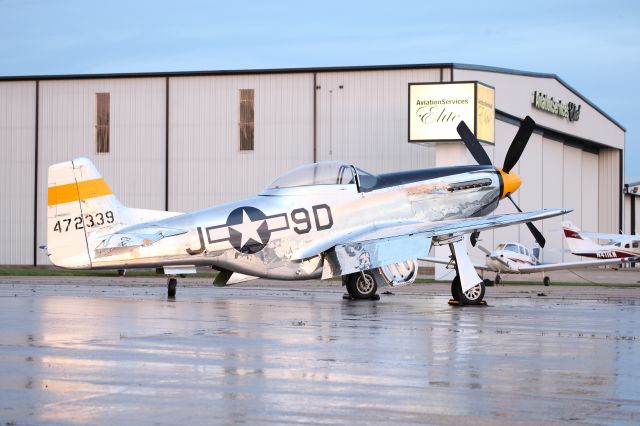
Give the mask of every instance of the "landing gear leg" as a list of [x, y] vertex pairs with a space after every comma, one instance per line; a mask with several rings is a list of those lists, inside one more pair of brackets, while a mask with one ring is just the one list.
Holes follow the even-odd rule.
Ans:
[[175, 278], [168, 278], [167, 287], [167, 294], [168, 298], [175, 298], [177, 285], [177, 279]]

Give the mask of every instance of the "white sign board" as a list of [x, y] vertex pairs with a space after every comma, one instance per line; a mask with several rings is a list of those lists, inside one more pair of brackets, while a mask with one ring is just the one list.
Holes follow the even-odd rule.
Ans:
[[461, 141], [456, 129], [462, 119], [480, 141], [494, 143], [494, 121], [495, 113], [493, 88], [477, 82], [457, 82], [453, 83], [409, 83], [409, 142], [432, 142]]

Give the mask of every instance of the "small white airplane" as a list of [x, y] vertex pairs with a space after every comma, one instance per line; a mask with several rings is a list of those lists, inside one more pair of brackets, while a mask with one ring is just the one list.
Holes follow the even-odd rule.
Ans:
[[[600, 260], [556, 263], [541, 263], [539, 259], [540, 255], [538, 247], [530, 250], [522, 244], [515, 242], [505, 242], [497, 245], [493, 251], [488, 250], [480, 245], [476, 246], [486, 254], [484, 265], [475, 264], [474, 267], [479, 270], [492, 272], [496, 272], [494, 282], [499, 285], [502, 280], [500, 274], [529, 274], [539, 272], [543, 273], [543, 284], [547, 287], [552, 281], [544, 273], [548, 271], [578, 269], [600, 266], [613, 265], [624, 263], [639, 261], [640, 256], [631, 256], [620, 258]], [[449, 267], [453, 267], [454, 259], [443, 259], [432, 257], [425, 257], [418, 259], [434, 263], [445, 264]], [[494, 284], [489, 279], [485, 279], [485, 286]]]
[[459, 123], [458, 132], [479, 165], [434, 168], [376, 175], [344, 163], [333, 161], [304, 165], [279, 177], [257, 196], [188, 213], [143, 210], [123, 207], [90, 160], [81, 158], [49, 166], [47, 255], [53, 264], [72, 269], [100, 269], [161, 268], [168, 277], [168, 295], [175, 296], [177, 275], [196, 272], [196, 267], [209, 267], [222, 272], [217, 276], [224, 282], [235, 274], [281, 280], [301, 280], [341, 276], [350, 296], [357, 299], [375, 298], [378, 285], [400, 286], [413, 282], [417, 274], [417, 258], [428, 255], [432, 245], [447, 245], [456, 259], [456, 276], [452, 283], [452, 296], [463, 304], [479, 304], [484, 297], [485, 287], [468, 256], [464, 240], [465, 233], [476, 236], [481, 231], [525, 222], [540, 245], [544, 247], [544, 238], [531, 222], [567, 213], [572, 209], [557, 209], [489, 216], [497, 207], [501, 199], [508, 198], [521, 185], [521, 179], [512, 169], [518, 161], [535, 126], [528, 116], [523, 121], [506, 155], [502, 169], [493, 166], [489, 157], [464, 122]]
[[[583, 232], [571, 222], [562, 222], [565, 239], [572, 254], [582, 256], [603, 259], [616, 259], [626, 258], [632, 256], [640, 256], [640, 236], [636, 235], [622, 234], [596, 233]], [[603, 245], [596, 243], [593, 239], [607, 241], [607, 243]]]

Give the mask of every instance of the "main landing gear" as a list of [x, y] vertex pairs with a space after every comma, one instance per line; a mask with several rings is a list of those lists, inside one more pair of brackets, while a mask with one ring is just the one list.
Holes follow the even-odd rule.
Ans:
[[483, 280], [475, 286], [464, 292], [462, 290], [459, 276], [456, 275], [451, 284], [451, 292], [453, 300], [457, 302], [462, 305], [477, 305], [482, 304], [485, 291], [485, 284]]
[[[342, 277], [343, 283], [347, 290], [350, 299], [362, 300], [367, 299], [379, 300], [379, 295], [376, 294], [378, 286], [374, 275], [367, 271], [365, 272], [360, 272], [347, 275]], [[347, 298], [346, 294], [344, 298]]]

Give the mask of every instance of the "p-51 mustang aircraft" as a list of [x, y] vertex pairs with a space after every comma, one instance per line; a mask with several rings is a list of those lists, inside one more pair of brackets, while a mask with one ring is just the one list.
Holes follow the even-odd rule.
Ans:
[[[234, 273], [279, 280], [300, 280], [341, 276], [349, 294], [356, 299], [373, 298], [379, 285], [399, 286], [413, 282], [417, 272], [416, 258], [428, 255], [432, 245], [448, 245], [456, 261], [456, 276], [452, 284], [452, 296], [463, 304], [477, 304], [483, 300], [485, 287], [468, 256], [463, 238], [465, 234], [515, 224], [526, 223], [537, 238], [544, 239], [530, 222], [563, 214], [572, 210], [558, 209], [490, 216], [500, 201], [518, 189], [522, 179], [512, 170], [523, 151], [535, 125], [527, 116], [512, 142], [502, 169], [493, 166], [486, 153], [463, 121], [457, 129], [479, 165], [434, 168], [375, 175], [344, 163], [332, 161], [304, 165], [279, 177], [257, 196], [188, 213], [178, 213], [127, 208], [118, 201], [90, 160], [83, 158], [52, 165], [48, 177], [48, 254], [52, 263], [65, 268], [86, 269], [161, 268], [169, 276], [195, 272], [196, 267], [208, 266], [222, 272], [221, 276], [228, 278]], [[168, 296], [175, 296], [177, 280], [171, 277], [168, 282]]]
[[[573, 255], [604, 259], [623, 259], [632, 256], [640, 256], [640, 236], [636, 235], [622, 234], [596, 233], [583, 232], [576, 226], [569, 222], [563, 222], [563, 230], [566, 241]], [[598, 244], [593, 239], [608, 241], [603, 245]]]
[[[639, 261], [640, 257], [636, 256], [599, 260], [557, 263], [541, 263], [539, 260], [539, 248], [535, 248], [531, 250], [519, 243], [515, 242], [500, 243], [492, 252], [477, 244], [477, 248], [484, 252], [486, 256], [484, 265], [474, 265], [477, 270], [496, 272], [494, 283], [498, 284], [502, 281], [500, 274], [528, 274], [540, 272], [543, 273], [556, 270], [578, 269], [598, 266], [617, 265], [624, 263]], [[426, 257], [419, 259], [434, 263], [445, 264], [449, 267], [453, 267], [454, 259], [443, 259], [432, 257]], [[545, 286], [550, 285], [551, 281], [549, 277], [545, 275], [542, 280]], [[488, 279], [484, 279], [485, 285], [493, 284]]]

